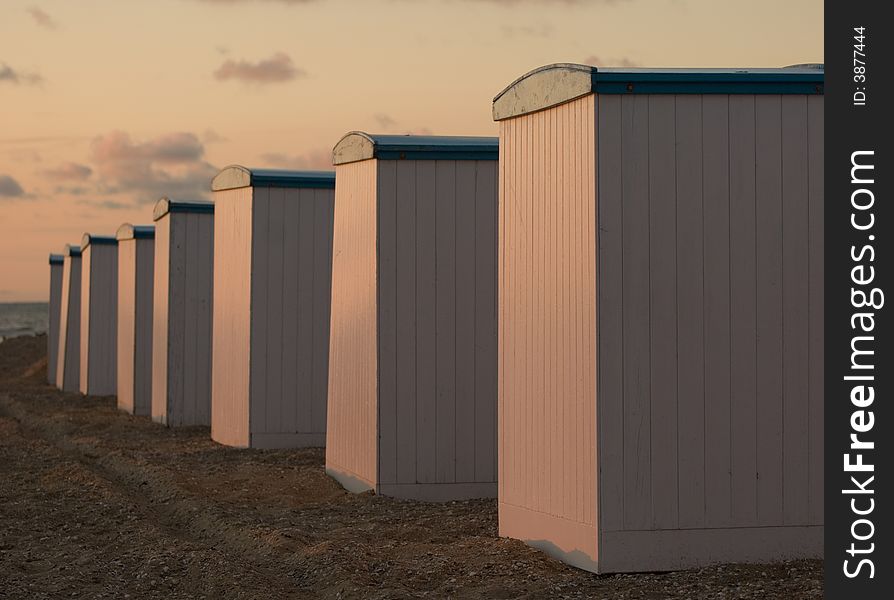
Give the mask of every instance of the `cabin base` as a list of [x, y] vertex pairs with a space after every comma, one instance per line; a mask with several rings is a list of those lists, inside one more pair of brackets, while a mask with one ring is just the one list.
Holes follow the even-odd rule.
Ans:
[[354, 493], [362, 493], [374, 489], [374, 484], [365, 479], [353, 473], [339, 467], [326, 464], [326, 474], [334, 479], [348, 491]]
[[595, 573], [599, 573], [597, 541], [598, 533], [596, 527], [572, 521], [556, 516], [505, 503], [499, 502], [499, 536], [520, 539], [528, 544], [565, 563]]
[[311, 447], [325, 447], [326, 437], [326, 433], [255, 433], [250, 436], [250, 447], [258, 449], [281, 449]]
[[416, 500], [430, 502], [444, 502], [480, 498], [494, 498], [497, 494], [497, 482], [475, 482], [471, 483], [436, 483], [394, 484], [378, 484], [377, 493], [381, 495], [404, 499]]

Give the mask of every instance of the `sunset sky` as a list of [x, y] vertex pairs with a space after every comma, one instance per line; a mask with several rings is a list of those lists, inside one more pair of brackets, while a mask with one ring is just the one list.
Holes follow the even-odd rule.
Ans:
[[160, 196], [207, 200], [211, 176], [226, 164], [294, 168], [328, 168], [330, 149], [344, 132], [357, 128], [373, 132], [497, 135], [490, 116], [491, 98], [514, 78], [533, 68], [552, 62], [579, 62], [606, 66], [767, 67], [823, 60], [823, 18], [821, 1], [637, 0], [0, 0], [0, 302], [45, 300], [48, 294], [47, 254], [79, 241], [84, 231], [112, 234], [122, 222], [151, 223], [151, 207]]

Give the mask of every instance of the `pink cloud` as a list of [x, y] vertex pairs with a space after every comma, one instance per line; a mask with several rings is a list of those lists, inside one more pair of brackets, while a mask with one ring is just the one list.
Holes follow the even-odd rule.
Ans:
[[140, 201], [153, 201], [164, 194], [189, 198], [205, 197], [211, 180], [217, 169], [204, 160], [204, 147], [196, 134], [184, 132], [171, 133], [143, 141], [134, 141], [128, 133], [118, 131], [95, 137], [90, 146], [90, 159], [100, 180], [100, 188], [108, 193], [123, 192], [134, 192]]
[[58, 26], [54, 19], [47, 13], [37, 6], [34, 6], [27, 9], [27, 11], [39, 26], [49, 29], [56, 29]]
[[224, 62], [214, 73], [214, 77], [219, 81], [236, 80], [259, 84], [284, 82], [305, 76], [307, 72], [296, 67], [290, 57], [286, 53], [278, 52], [269, 58], [254, 62], [243, 60], [236, 61], [231, 59]]
[[55, 168], [47, 169], [42, 172], [44, 176], [53, 181], [86, 181], [94, 171], [88, 166], [72, 162], [67, 162]]

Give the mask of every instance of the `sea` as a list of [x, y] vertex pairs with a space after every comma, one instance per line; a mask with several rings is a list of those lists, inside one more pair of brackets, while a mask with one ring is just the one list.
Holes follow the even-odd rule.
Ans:
[[33, 335], [46, 332], [48, 328], [48, 315], [49, 311], [48, 304], [44, 303], [0, 303], [0, 341], [6, 338], [27, 335]]

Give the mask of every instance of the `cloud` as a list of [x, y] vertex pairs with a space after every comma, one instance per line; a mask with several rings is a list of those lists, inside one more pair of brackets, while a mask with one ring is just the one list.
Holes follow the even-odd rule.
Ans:
[[322, 169], [327, 170], [332, 168], [331, 150], [327, 149], [316, 149], [301, 155], [290, 155], [286, 153], [276, 152], [265, 153], [261, 155], [263, 166], [300, 170], [307, 169]]
[[8, 175], [0, 174], [0, 199], [5, 198], [17, 198], [25, 196], [25, 192], [19, 183], [15, 179]]
[[210, 129], [206, 129], [202, 136], [202, 141], [206, 143], [206, 144], [210, 144], [229, 141], [228, 138], [221, 135], [215, 131], [209, 128]]
[[85, 195], [93, 191], [93, 190], [84, 186], [65, 186], [61, 185], [55, 187], [54, 194], [62, 194], [76, 196], [80, 196]]
[[381, 128], [386, 131], [390, 131], [397, 126], [397, 121], [388, 115], [387, 114], [379, 113], [374, 116], [374, 118]]
[[591, 55], [584, 59], [584, 64], [605, 67], [636, 67], [640, 64], [626, 57], [603, 59], [595, 55]]
[[14, 84], [37, 85], [43, 81], [43, 77], [36, 73], [25, 72], [14, 69], [4, 62], [0, 62], [0, 83], [6, 82]]
[[244, 60], [237, 61], [230, 59], [224, 62], [213, 74], [218, 81], [225, 81], [233, 79], [249, 83], [259, 84], [285, 82], [306, 76], [306, 72], [294, 65], [292, 60], [286, 53], [278, 52], [269, 58], [254, 63]]
[[196, 134], [184, 132], [171, 133], [144, 141], [135, 141], [126, 132], [115, 131], [97, 137], [90, 143], [90, 158], [100, 180], [99, 191], [106, 194], [132, 192], [140, 202], [155, 201], [161, 195], [185, 197], [205, 197], [212, 177], [216, 174], [217, 169], [204, 160], [204, 147]]
[[39, 26], [49, 29], [57, 29], [58, 26], [55, 20], [48, 14], [40, 8], [36, 6], [34, 6], [27, 9], [28, 12]]
[[43, 170], [42, 174], [49, 179], [53, 181], [86, 181], [94, 171], [88, 166], [72, 162], [67, 162], [55, 168]]

